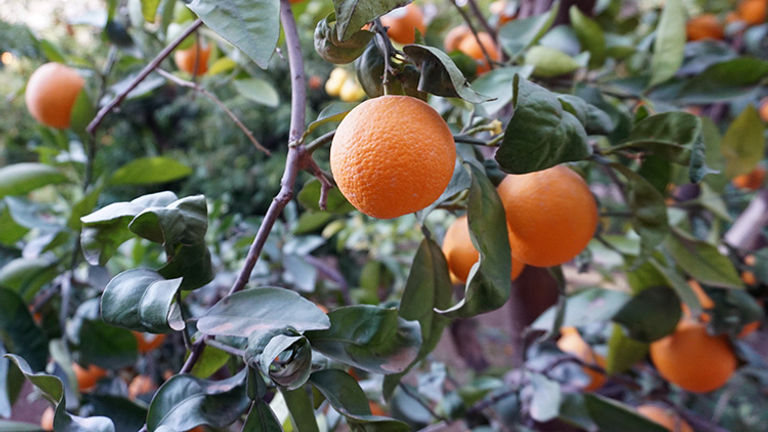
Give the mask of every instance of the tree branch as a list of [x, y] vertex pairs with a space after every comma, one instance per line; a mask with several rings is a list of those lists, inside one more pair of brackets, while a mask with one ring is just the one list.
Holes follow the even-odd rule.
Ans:
[[497, 41], [497, 34], [495, 30], [489, 23], [484, 16], [480, 10], [475, 0], [468, 0], [467, 2], [471, 10], [478, 20], [486, 32], [492, 37], [494, 41]]
[[159, 66], [162, 61], [170, 55], [172, 51], [203, 24], [201, 19], [197, 19], [172, 42], [167, 46], [148, 64], [144, 68], [128, 86], [111, 101], [101, 109], [95, 117], [89, 124], [85, 130], [90, 134], [94, 134], [97, 129], [107, 115], [119, 105], [120, 105], [130, 92], [134, 89], [154, 70]]
[[479, 37], [478, 33], [473, 24], [469, 16], [455, 0], [451, 0], [452, 3], [456, 8], [461, 15], [464, 20], [472, 33], [478, 44], [488, 64], [490, 69], [494, 69], [495, 63], [491, 58], [486, 48], [482, 43]]

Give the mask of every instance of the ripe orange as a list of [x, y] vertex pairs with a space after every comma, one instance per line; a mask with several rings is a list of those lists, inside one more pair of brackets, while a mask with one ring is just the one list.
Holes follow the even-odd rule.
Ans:
[[498, 61], [500, 57], [498, 49], [494, 41], [492, 36], [485, 32], [479, 32], [476, 39], [471, 33], [462, 39], [459, 44], [458, 49], [465, 54], [474, 59], [478, 62], [477, 73], [481, 74], [490, 70], [490, 65], [484, 55], [481, 44], [485, 49], [492, 61]]
[[[464, 215], [455, 220], [448, 229], [445, 236], [442, 248], [452, 277], [461, 282], [466, 282], [470, 269], [479, 260], [479, 254], [472, 243], [469, 232], [467, 215]], [[512, 257], [512, 267], [510, 276], [511, 280], [515, 280], [526, 265]]]
[[144, 333], [133, 331], [133, 333], [137, 341], [138, 351], [143, 354], [156, 349], [160, 347], [163, 343], [166, 337], [166, 334], [158, 334]]
[[393, 218], [421, 210], [436, 200], [446, 188], [453, 174], [456, 155], [453, 137], [446, 123], [432, 107], [419, 99], [407, 96], [388, 95], [368, 100], [355, 107], [342, 121], [336, 131], [330, 150], [330, 164], [332, 173], [339, 189], [354, 207], [367, 215], [384, 219]]
[[423, 13], [419, 7], [412, 3], [404, 7], [396, 9], [381, 17], [381, 22], [383, 26], [388, 27], [387, 33], [392, 40], [401, 44], [411, 44], [415, 42], [415, 30], [418, 30], [423, 36], [426, 32], [426, 25], [424, 21]]
[[445, 51], [449, 53], [458, 49], [460, 44], [464, 38], [472, 35], [471, 31], [467, 25], [463, 25], [452, 28], [446, 35], [444, 41], [444, 47]]
[[751, 190], [757, 190], [761, 188], [764, 182], [766, 175], [766, 170], [763, 166], [758, 166], [749, 173], [736, 176], [732, 181], [735, 187]]
[[[571, 354], [585, 363], [605, 368], [605, 357], [595, 353], [592, 349], [583, 339], [576, 328], [572, 327], [565, 327], [561, 329], [562, 335], [557, 343], [558, 348], [563, 352]], [[605, 375], [590, 368], [582, 367], [583, 371], [590, 379], [590, 383], [583, 388], [584, 391], [593, 391], [603, 386], [606, 380]]]
[[42, 414], [40, 424], [42, 429], [46, 431], [54, 431], [54, 422], [55, 412], [52, 406], [48, 406]]
[[637, 407], [636, 409], [640, 414], [666, 428], [672, 432], [694, 432], [693, 428], [673, 411], [655, 404], [645, 404]]
[[759, 110], [760, 117], [761, 117], [763, 121], [768, 122], [768, 98], [766, 98], [762, 100]]
[[379, 416], [387, 416], [387, 414], [385, 410], [377, 403], [373, 401], [369, 401], [369, 407], [371, 411], [372, 415]]
[[689, 41], [696, 41], [704, 39], [714, 39], [721, 40], [724, 36], [724, 29], [718, 18], [713, 14], [702, 14], [689, 20], [686, 25], [686, 33]]
[[309, 88], [313, 90], [317, 90], [321, 88], [323, 84], [322, 78], [316, 75], [312, 75], [308, 80], [308, 84]]
[[715, 336], [708, 334], [705, 324], [683, 318], [674, 333], [650, 344], [650, 354], [653, 364], [665, 379], [688, 391], [702, 393], [712, 391], [724, 385], [735, 371], [738, 365], [737, 359], [727, 338], [722, 335]]
[[744, 0], [739, 5], [737, 10], [740, 18], [749, 25], [759, 25], [766, 21], [766, 11], [768, 8], [768, 0]]
[[761, 323], [759, 320], [755, 320], [757, 321], [754, 321], [744, 325], [739, 333], [737, 337], [740, 338], [744, 338], [748, 336], [750, 334], [754, 332], [760, 327]]
[[499, 185], [497, 189], [505, 209], [509, 232], [511, 249], [515, 257], [526, 264], [543, 267], [554, 266], [571, 260], [583, 250], [591, 239], [597, 226], [598, 216], [596, 203], [585, 181], [575, 172], [561, 165], [540, 171], [521, 175], [508, 175]]
[[107, 375], [107, 371], [95, 365], [90, 365], [85, 369], [76, 363], [72, 365], [78, 384], [80, 391], [84, 392], [92, 389], [99, 380]]
[[756, 285], [758, 282], [755, 275], [752, 271], [743, 271], [741, 274], [741, 280], [747, 285]]
[[143, 375], [138, 375], [132, 379], [128, 387], [129, 398], [134, 399], [139, 396], [149, 393], [157, 389], [157, 387], [153, 380], [149, 376]]
[[174, 59], [179, 69], [193, 75], [201, 75], [207, 72], [208, 68], [208, 61], [212, 48], [211, 44], [201, 47], [196, 43], [189, 48], [177, 50], [174, 54]]
[[[696, 295], [703, 310], [710, 310], [715, 307], [715, 303], [703, 289], [698, 281], [692, 279], [687, 282]], [[691, 319], [691, 314], [690, 310], [686, 304], [680, 304], [683, 312], [683, 319]], [[706, 323], [711, 320], [709, 313], [703, 311], [699, 317], [701, 321]]]
[[86, 82], [74, 69], [59, 63], [51, 62], [41, 66], [32, 73], [26, 86], [25, 97], [26, 106], [31, 115], [42, 124], [59, 129], [69, 128], [72, 110], [77, 97]]

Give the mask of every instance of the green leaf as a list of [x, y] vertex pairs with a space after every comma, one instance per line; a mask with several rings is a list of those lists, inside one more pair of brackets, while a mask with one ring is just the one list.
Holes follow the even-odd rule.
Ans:
[[73, 131], [83, 137], [86, 133], [86, 128], [90, 121], [95, 117], [96, 109], [87, 92], [84, 86], [78, 94], [75, 100], [70, 116], [70, 126]]
[[308, 125], [303, 137], [305, 138], [317, 128], [325, 124], [341, 122], [346, 116], [358, 103], [356, 102], [343, 102], [333, 101], [328, 104], [318, 115], [317, 119]]
[[308, 379], [311, 371], [312, 350], [308, 340], [304, 336], [279, 334], [275, 335], [258, 332], [249, 337], [244, 359], [250, 367], [258, 367], [264, 376], [268, 376], [278, 386], [292, 390], [302, 387]]
[[280, 32], [279, 11], [279, 0], [261, 0], [257, 2], [246, 0], [193, 0], [186, 5], [198, 15], [205, 24], [248, 56], [262, 69], [266, 69], [277, 44]]
[[31, 423], [21, 422], [6, 420], [0, 420], [0, 432], [43, 432], [43, 430], [39, 424], [35, 424]]
[[110, 183], [114, 185], [144, 185], [165, 183], [177, 180], [186, 177], [192, 173], [192, 169], [174, 159], [168, 157], [158, 156], [156, 157], [147, 157], [135, 159], [116, 170], [111, 178]]
[[667, 236], [669, 229], [666, 207], [663, 196], [657, 189], [641, 176], [623, 165], [615, 163], [610, 165], [622, 174], [628, 180], [627, 193], [628, 205], [633, 216], [631, 221], [634, 229], [641, 236], [641, 249], [637, 264], [642, 263]]
[[105, 288], [101, 300], [101, 315], [103, 320], [110, 324], [137, 331], [157, 333], [167, 333], [185, 328], [177, 305], [174, 305], [175, 295], [182, 283], [181, 279], [166, 280], [157, 272], [145, 269], [134, 269], [123, 272], [112, 278]]
[[299, 332], [310, 330], [321, 330], [329, 328], [330, 324], [328, 316], [319, 309], [315, 304], [296, 293], [286, 289], [274, 287], [261, 287], [238, 292], [224, 298], [201, 316], [197, 324], [198, 330], [206, 334], [248, 337], [255, 332], [266, 333], [272, 331], [291, 328]]
[[99, 184], [95, 185], [88, 190], [81, 199], [74, 203], [72, 206], [70, 214], [67, 220], [67, 226], [74, 230], [77, 230], [81, 228], [81, 223], [80, 218], [93, 211], [97, 203], [104, 186], [103, 182], [99, 182]]
[[142, 14], [145, 20], [150, 23], [154, 22], [157, 14], [157, 10], [161, 0], [141, 0], [141, 8]]
[[606, 358], [606, 371], [610, 374], [614, 374], [623, 372], [631, 368], [631, 367], [645, 358], [648, 352], [649, 344], [637, 341], [629, 337], [619, 324], [613, 324], [612, 327], [611, 335], [608, 341], [608, 352]]
[[534, 68], [532, 75], [538, 77], [550, 78], [568, 74], [573, 72], [579, 69], [580, 65], [575, 59], [559, 50], [546, 46], [539, 45], [531, 48], [526, 52], [524, 59], [524, 63]]
[[283, 429], [268, 404], [262, 401], [256, 401], [251, 408], [246, 419], [241, 432], [283, 432]]
[[532, 66], [524, 65], [522, 66], [502, 67], [496, 68], [482, 75], [473, 81], [472, 85], [475, 90], [481, 94], [494, 95], [495, 99], [481, 104], [477, 107], [485, 112], [486, 116], [490, 118], [511, 101], [513, 97], [513, 82], [516, 75], [518, 74], [524, 78], [528, 78], [531, 74], [533, 70]]
[[479, 255], [478, 265], [473, 267], [468, 276], [463, 299], [449, 309], [441, 309], [437, 311], [448, 317], [469, 317], [500, 308], [509, 298], [511, 286], [510, 276], [511, 270], [511, 257], [504, 208], [494, 186], [483, 170], [468, 163], [472, 176], [472, 182], [469, 190], [468, 209], [468, 220], [470, 235], [473, 244]]
[[685, 165], [689, 164], [691, 157], [691, 152], [695, 142], [701, 133], [701, 121], [699, 117], [683, 112], [668, 112], [647, 117], [635, 125], [627, 139], [620, 144], [609, 149], [609, 153], [630, 149], [636, 149], [646, 151], [650, 150], [652, 154], [660, 156], [672, 162]]
[[0, 287], [8, 288], [16, 293], [26, 302], [30, 302], [43, 286], [55, 278], [59, 274], [57, 262], [48, 257], [40, 257], [38, 258], [17, 258], [6, 263], [0, 270]]
[[[569, 295], [566, 300], [565, 315], [561, 326], [580, 327], [594, 322], [607, 321], [628, 301], [629, 295], [623, 292], [601, 288], [591, 288]], [[554, 305], [539, 316], [531, 325], [532, 329], [548, 331], [552, 328], [556, 310]]]
[[331, 13], [317, 23], [314, 33], [314, 47], [317, 54], [326, 61], [335, 64], [349, 64], [362, 55], [374, 35], [373, 32], [366, 30], [359, 30], [353, 33], [347, 40], [343, 41], [339, 40], [337, 34], [335, 13]]
[[705, 104], [728, 101], [751, 93], [768, 74], [768, 61], [750, 57], [741, 57], [721, 62], [712, 65], [702, 72], [695, 75], [682, 86], [676, 97], [684, 104]]
[[743, 289], [743, 284], [732, 262], [718, 251], [717, 247], [703, 241], [689, 237], [676, 231], [676, 235], [669, 236], [665, 244], [670, 254], [681, 268], [695, 279], [705, 284], [725, 288]]
[[418, 322], [407, 321], [398, 316], [398, 310], [366, 305], [340, 307], [327, 314], [331, 324], [329, 330], [309, 331], [305, 333], [314, 348], [329, 357], [372, 373], [385, 374], [399, 373], [405, 370], [417, 356], [422, 342]]
[[684, 51], [686, 39], [686, 13], [682, 0], [668, 0], [664, 6], [657, 26], [653, 52], [651, 60], [651, 79], [648, 86], [655, 86], [673, 77], [684, 61]]
[[150, 405], [146, 421], [148, 431], [153, 432], [164, 426], [177, 431], [186, 431], [203, 424], [218, 428], [224, 428], [240, 418], [249, 405], [251, 400], [245, 395], [245, 368], [230, 378], [219, 381], [212, 381], [196, 378], [190, 375], [176, 375], [162, 385], [155, 395]]
[[[0, 288], [0, 338], [9, 351], [18, 354], [28, 360], [34, 370], [44, 370], [48, 355], [48, 341], [46, 336], [40, 328], [36, 326], [27, 306], [17, 294], [7, 289]], [[6, 380], [4, 374], [1, 379]]]
[[[319, 202], [321, 191], [321, 185], [319, 181], [313, 178], [305, 184], [297, 196], [297, 200], [307, 209], [316, 211], [320, 211]], [[333, 188], [327, 192], [326, 207], [326, 212], [333, 214], [347, 214], [355, 209], [346, 199], [337, 188]]]
[[422, 343], [418, 356], [414, 361], [403, 373], [386, 376], [383, 390], [385, 397], [389, 398], [403, 375], [433, 350], [439, 341], [445, 327], [448, 323], [447, 319], [434, 311], [450, 307], [452, 296], [452, 288], [446, 260], [439, 245], [429, 238], [425, 238], [421, 243], [415, 255], [402, 297], [399, 308], [399, 315], [406, 320], [415, 320], [419, 322], [422, 338]]
[[536, 373], [531, 373], [530, 377], [533, 394], [531, 399], [530, 412], [531, 418], [539, 422], [547, 422], [557, 417], [559, 412], [562, 399], [561, 389], [559, 383], [549, 379], [544, 375]]
[[137, 343], [136, 339], [130, 331], [107, 324], [101, 321], [89, 320], [83, 320], [79, 336], [80, 361], [85, 364], [93, 364], [108, 369], [116, 369], [131, 366], [136, 362], [138, 356]]
[[114, 424], [116, 432], [134, 432], [139, 430], [143, 427], [147, 413], [146, 406], [142, 405], [141, 406], [125, 397], [103, 394], [92, 393], [82, 395], [84, 399], [81, 408], [82, 413], [86, 411], [91, 415], [102, 416], [110, 418]]
[[355, 379], [344, 371], [336, 369], [328, 369], [315, 372], [310, 376], [310, 381], [329, 402], [334, 409], [346, 417], [354, 431], [358, 428], [368, 431], [386, 431], [391, 432], [412, 430], [407, 424], [390, 418], [372, 415], [366, 395]]
[[199, 359], [193, 367], [190, 373], [197, 378], [208, 378], [220, 369], [227, 363], [231, 356], [230, 354], [219, 349], [206, 345]]
[[499, 31], [499, 41], [501, 46], [512, 58], [516, 57], [526, 49], [536, 43], [550, 28], [554, 22], [559, 8], [559, 1], [553, 3], [550, 9], [542, 15], [521, 19], [514, 20], [504, 25]]
[[0, 200], [0, 224], [3, 228], [0, 232], [0, 244], [11, 246], [23, 238], [29, 231], [29, 229], [15, 221], [9, 208]]
[[604, 63], [606, 55], [606, 44], [604, 32], [598, 23], [581, 12], [581, 10], [574, 4], [569, 10], [569, 17], [574, 30], [583, 48], [590, 53], [590, 66], [594, 68], [600, 66]]
[[629, 337], [638, 341], [649, 343], [659, 339], [673, 332], [682, 315], [680, 302], [676, 294], [669, 286], [654, 286], [642, 290], [638, 293], [613, 316], [613, 321], [622, 325], [628, 330]]
[[140, 197], [128, 202], [122, 202], [114, 203], [81, 218], [83, 229], [81, 236], [81, 243], [86, 260], [93, 265], [105, 265], [121, 244], [132, 237], [128, 226], [135, 216], [150, 207], [163, 207], [177, 200], [176, 194], [166, 191]]
[[598, 426], [601, 432], [669, 432], [666, 428], [650, 420], [636, 412], [634, 409], [620, 402], [594, 394], [589, 393], [584, 395], [586, 406], [589, 413], [592, 418]]
[[349, 0], [334, 0], [334, 9], [337, 20], [336, 29], [338, 38], [342, 41], [349, 39], [356, 33], [366, 24], [383, 15], [399, 7], [404, 6], [413, 1], [411, 0], [383, 0], [371, 1]]
[[554, 94], [539, 86], [518, 76], [513, 83], [514, 94], [513, 103], [515, 112], [507, 127], [504, 138], [495, 156], [502, 170], [516, 175], [545, 169], [564, 162], [582, 160], [589, 156], [591, 152], [584, 127], [574, 115], [564, 109]]
[[764, 135], [765, 127], [757, 110], [752, 105], [748, 105], [734, 120], [727, 130], [721, 142], [722, 153], [725, 158], [725, 175], [729, 179], [741, 174], [750, 173], [762, 159], [764, 155], [765, 140]]
[[256, 78], [248, 78], [233, 81], [236, 91], [246, 98], [256, 103], [270, 107], [276, 107], [280, 104], [279, 95], [275, 89], [271, 84], [264, 80]]
[[666, 266], [653, 257], [651, 257], [648, 262], [664, 277], [668, 285], [674, 289], [680, 299], [690, 310], [693, 316], [698, 316], [701, 311], [701, 305], [696, 294], [683, 277], [678, 273], [677, 269]]
[[448, 54], [437, 48], [423, 45], [412, 44], [404, 47], [403, 51], [418, 67], [421, 74], [417, 90], [440, 96], [447, 97], [457, 97], [471, 103], [482, 103], [493, 99], [493, 98], [481, 95], [475, 91]]
[[22, 195], [39, 188], [47, 185], [63, 183], [67, 181], [67, 177], [55, 167], [39, 163], [17, 163], [19, 164], [7, 165], [0, 168], [0, 198], [9, 195]]
[[293, 426], [293, 430], [304, 432], [319, 432], [319, 430], [309, 393], [307, 388], [301, 388], [293, 390], [280, 390], [290, 415], [290, 419]]

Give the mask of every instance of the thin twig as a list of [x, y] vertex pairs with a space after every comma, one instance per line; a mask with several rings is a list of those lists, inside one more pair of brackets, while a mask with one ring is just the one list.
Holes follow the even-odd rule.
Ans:
[[484, 146], [494, 146], [498, 145], [498, 141], [501, 140], [497, 138], [500, 136], [503, 138], [503, 133], [498, 136], [491, 140], [492, 141], [487, 141], [480, 139], [464, 135], [455, 135], [453, 140], [457, 143], [460, 143], [473, 145]]
[[185, 80], [174, 75], [162, 69], [158, 68], [156, 72], [167, 79], [183, 87], [192, 89], [202, 94], [216, 104], [238, 127], [247, 137], [256, 148], [268, 155], [271, 155], [270, 151], [260, 144], [259, 142], [252, 133], [232, 111], [214, 94], [203, 87], [198, 84], [200, 83]]
[[161, 51], [136, 77], [132, 82], [111, 101], [101, 109], [95, 117], [89, 124], [85, 130], [92, 135], [107, 115], [121, 103], [133, 89], [137, 87], [145, 78], [161, 64], [163, 60], [169, 56], [173, 50], [202, 25], [202, 20], [197, 19], [172, 42]]
[[432, 407], [427, 403], [421, 399], [420, 395], [415, 393], [406, 385], [401, 382], [398, 385], [407, 395], [413, 399], [420, 405], [428, 411], [432, 417], [440, 421], [448, 422], [448, 419], [436, 413]]
[[332, 141], [336, 131], [332, 129], [332, 131], [326, 133], [317, 138], [309, 143], [305, 145], [305, 150], [309, 155], [319, 148]]
[[220, 342], [210, 338], [205, 340], [205, 344], [206, 344], [212, 347], [228, 353], [235, 356], [242, 357], [245, 353], [245, 351]]
[[[181, 331], [183, 342], [186, 350], [192, 351], [192, 345], [188, 334], [185, 326]], [[178, 290], [175, 295], [176, 301], [178, 305], [182, 320], [186, 322], [183, 311], [182, 305], [182, 301], [181, 290]]]
[[491, 26], [482, 13], [479, 8], [475, 0], [467, 0], [467, 3], [475, 16], [488, 34], [492, 37], [495, 42], [497, 39], [497, 35], [495, 29]]
[[491, 58], [486, 48], [480, 39], [477, 31], [472, 22], [470, 17], [456, 1], [457, 0], [450, 0], [459, 12], [469, 28], [477, 42], [487, 62], [490, 69], [494, 69], [495, 63]]

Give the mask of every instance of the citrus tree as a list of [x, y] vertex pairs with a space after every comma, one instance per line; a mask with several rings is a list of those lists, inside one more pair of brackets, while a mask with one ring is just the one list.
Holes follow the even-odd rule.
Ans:
[[[35, 34], [22, 24], [0, 23], [4, 85], [10, 95], [0, 128], [6, 139], [0, 157], [0, 414], [0, 431], [241, 431], [416, 430], [757, 431], [768, 425], [768, 336], [762, 332], [768, 268], [764, 155], [768, 117], [767, 0], [688, 2], [409, 0], [107, 0], [102, 18], [83, 17], [45, 34]], [[38, 424], [19, 420], [18, 408], [35, 397], [47, 404]]]

